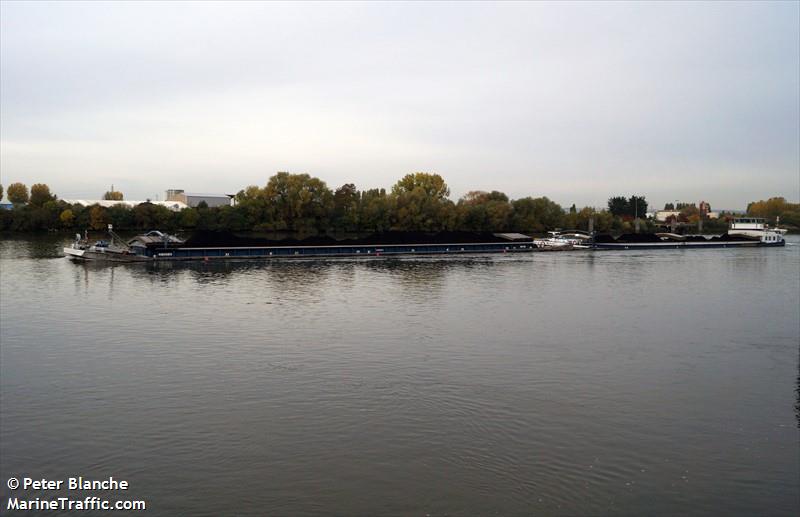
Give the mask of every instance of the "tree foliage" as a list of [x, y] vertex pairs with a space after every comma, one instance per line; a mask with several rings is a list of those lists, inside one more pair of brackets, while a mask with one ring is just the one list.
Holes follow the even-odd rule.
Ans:
[[796, 227], [800, 227], [800, 203], [789, 203], [782, 197], [773, 197], [768, 199], [749, 203], [747, 207], [747, 214], [754, 217], [761, 217], [767, 219], [770, 223], [775, 224], [779, 216], [782, 225], [790, 225]]
[[72, 210], [68, 208], [69, 209], [65, 209], [60, 213], [59, 218], [60, 221], [65, 228], [69, 228], [72, 227], [74, 220], [74, 214]]
[[29, 194], [27, 186], [22, 183], [16, 182], [9, 185], [7, 191], [7, 195], [10, 202], [16, 205], [19, 204], [24, 204], [28, 202], [29, 198]]
[[398, 196], [404, 194], [410, 193], [416, 190], [421, 189], [426, 197], [437, 200], [441, 200], [449, 196], [450, 191], [443, 179], [440, 175], [432, 173], [416, 172], [418, 173], [409, 174], [400, 179], [392, 188], [392, 194]]
[[38, 183], [31, 186], [30, 193], [30, 199], [29, 201], [32, 206], [40, 207], [49, 201], [53, 201], [57, 198], [52, 194], [48, 185], [40, 183]]
[[103, 200], [109, 200], [120, 201], [124, 200], [124, 196], [122, 192], [114, 190], [109, 190], [104, 193], [102, 197]]
[[648, 204], [644, 196], [638, 196], [634, 195], [628, 198], [621, 196], [616, 196], [609, 198], [607, 204], [608, 210], [612, 215], [620, 217], [635, 217], [642, 218], [646, 216]]
[[[270, 231], [291, 232], [300, 235], [315, 233], [363, 233], [393, 230], [426, 231], [455, 230], [478, 231], [513, 231], [530, 234], [541, 233], [559, 228], [613, 232], [632, 231], [632, 217], [637, 207], [641, 218], [648, 206], [644, 197], [611, 197], [605, 210], [571, 205], [568, 210], [546, 197], [525, 197], [511, 200], [505, 193], [497, 191], [470, 191], [455, 203], [448, 198], [450, 190], [440, 175], [429, 173], [415, 173], [404, 176], [390, 189], [360, 189], [348, 182], [332, 191], [322, 180], [309, 175], [281, 172], [270, 177], [264, 186], [251, 185], [238, 192], [235, 206], [208, 207], [204, 204], [177, 212], [149, 202], [133, 207], [119, 203], [111, 207], [72, 205], [58, 199], [47, 189], [37, 186], [31, 203], [27, 205], [28, 191], [23, 184], [9, 185], [6, 194], [15, 205], [13, 210], [0, 210], [0, 230], [25, 231], [72, 228], [104, 230], [109, 223], [119, 230], [138, 231], [160, 229], [167, 231], [184, 230]], [[779, 215], [783, 224], [800, 228], [800, 205], [786, 202], [782, 197], [749, 204], [748, 213], [774, 221]], [[680, 219], [685, 222], [696, 221], [699, 211], [694, 205], [684, 203]], [[646, 230], [652, 230], [651, 224], [643, 220]]]

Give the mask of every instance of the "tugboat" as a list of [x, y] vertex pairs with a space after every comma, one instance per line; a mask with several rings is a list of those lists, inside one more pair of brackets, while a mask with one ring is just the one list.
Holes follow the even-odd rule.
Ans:
[[109, 223], [108, 230], [111, 241], [101, 240], [95, 241], [92, 245], [88, 238], [88, 231], [85, 232], [83, 238], [80, 234], [76, 234], [75, 239], [71, 246], [64, 247], [63, 251], [67, 257], [73, 260], [83, 261], [88, 260], [95, 260], [119, 262], [127, 262], [148, 261], [149, 257], [143, 257], [135, 253], [125, 241], [113, 232], [113, 226]]

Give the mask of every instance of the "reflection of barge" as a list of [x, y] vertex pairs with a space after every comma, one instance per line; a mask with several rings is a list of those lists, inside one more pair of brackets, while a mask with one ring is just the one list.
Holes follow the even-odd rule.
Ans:
[[184, 241], [156, 230], [134, 238], [123, 244], [99, 246], [77, 241], [72, 247], [64, 248], [64, 253], [72, 259], [133, 262], [142, 261], [221, 260], [320, 257], [372, 257], [406, 255], [529, 252], [535, 249], [532, 238], [518, 233], [492, 233], [446, 232], [431, 234], [412, 232], [388, 232], [359, 239], [337, 240], [325, 236], [300, 240], [272, 240], [241, 237], [225, 232], [201, 232]]

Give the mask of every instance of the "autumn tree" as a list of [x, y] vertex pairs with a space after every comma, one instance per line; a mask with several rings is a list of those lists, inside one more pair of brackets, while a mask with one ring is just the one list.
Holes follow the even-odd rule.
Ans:
[[788, 224], [794, 226], [800, 226], [800, 203], [789, 203], [782, 197], [774, 197], [769, 199], [749, 203], [747, 207], [747, 214], [754, 217], [761, 217], [766, 219], [771, 223], [775, 223], [779, 217], [782, 224]]
[[16, 205], [19, 204], [24, 204], [28, 202], [29, 198], [29, 194], [27, 186], [22, 183], [16, 182], [8, 186], [7, 193], [8, 198], [10, 202]]
[[74, 218], [74, 212], [70, 209], [65, 209], [59, 214], [59, 219], [63, 226], [68, 228], [73, 226]]
[[109, 221], [107, 210], [103, 207], [99, 205], [93, 205], [90, 210], [90, 225], [93, 230], [100, 230], [105, 229]]
[[118, 191], [114, 190], [112, 185], [112, 190], [106, 191], [103, 195], [102, 199], [106, 200], [121, 201], [124, 199], [123, 193]]
[[36, 207], [40, 207], [49, 201], [55, 201], [55, 196], [51, 192], [49, 186], [41, 183], [38, 183], [31, 186], [30, 193], [30, 204]]

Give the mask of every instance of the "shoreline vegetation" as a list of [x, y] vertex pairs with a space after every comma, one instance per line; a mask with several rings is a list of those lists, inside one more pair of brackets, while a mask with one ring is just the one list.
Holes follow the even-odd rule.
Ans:
[[[70, 204], [58, 199], [45, 184], [33, 184], [29, 190], [21, 183], [9, 184], [6, 194], [13, 207], [8, 210], [0, 210], [0, 232], [20, 232], [104, 230], [110, 223], [118, 231], [142, 231], [157, 229], [173, 232], [215, 231], [278, 234], [287, 236], [352, 235], [392, 231], [435, 232], [449, 231], [508, 232], [540, 234], [559, 229], [589, 230], [590, 219], [597, 233], [634, 233], [636, 216], [641, 234], [663, 230], [668, 223], [658, 223], [646, 217], [648, 204], [644, 196], [611, 196], [605, 209], [572, 206], [566, 209], [546, 197], [526, 197], [512, 200], [502, 192], [470, 191], [455, 202], [449, 199], [450, 191], [441, 175], [421, 172], [406, 175], [390, 189], [358, 190], [353, 183], [332, 190], [320, 179], [309, 175], [280, 172], [270, 177], [265, 187], [250, 186], [238, 192], [233, 206], [209, 207], [203, 204], [177, 211], [150, 202], [132, 206], [120, 204], [110, 207]], [[800, 229], [800, 204], [786, 202], [785, 198], [776, 197], [751, 203], [746, 208], [749, 216], [766, 218], [772, 225], [779, 216], [781, 225], [793, 231]], [[675, 222], [685, 233], [723, 233], [732, 214], [721, 213], [719, 219], [709, 219], [693, 204], [684, 204]], [[112, 189], [103, 195], [104, 199], [122, 201], [123, 194]], [[0, 184], [0, 199], [4, 189]]]

